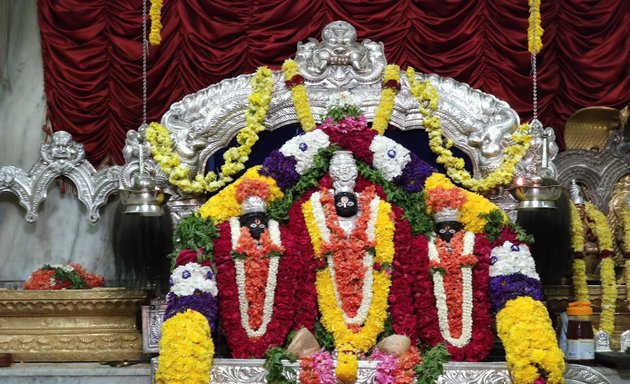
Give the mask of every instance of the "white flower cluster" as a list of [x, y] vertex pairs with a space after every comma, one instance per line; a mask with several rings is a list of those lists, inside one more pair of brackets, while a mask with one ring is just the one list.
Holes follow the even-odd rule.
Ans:
[[349, 91], [344, 91], [337, 93], [330, 96], [327, 101], [327, 110], [337, 107], [341, 108], [351, 106], [358, 106], [361, 104], [357, 98], [352, 95]]
[[185, 296], [192, 295], [197, 290], [203, 292], [209, 293], [214, 296], [216, 296], [218, 292], [214, 277], [211, 273], [209, 278], [210, 267], [202, 266], [194, 262], [192, 262], [174, 269], [171, 275], [172, 284], [170, 292], [179, 296]]
[[377, 134], [371, 142], [370, 149], [373, 153], [373, 165], [381, 174], [386, 180], [390, 181], [401, 174], [404, 168], [411, 160], [410, 151], [390, 138], [385, 137]]
[[330, 144], [329, 135], [318, 129], [295, 137], [285, 143], [280, 149], [281, 153], [286, 156], [292, 156], [297, 160], [296, 169], [297, 173], [301, 175], [310, 167], [311, 167], [314, 159], [320, 149], [327, 148]]
[[519, 273], [532, 278], [539, 280], [539, 276], [535, 268], [535, 262], [531, 255], [529, 247], [525, 244], [516, 245], [506, 240], [502, 245], [492, 249], [490, 257], [490, 270], [489, 272], [491, 277], [506, 275], [510, 275]]

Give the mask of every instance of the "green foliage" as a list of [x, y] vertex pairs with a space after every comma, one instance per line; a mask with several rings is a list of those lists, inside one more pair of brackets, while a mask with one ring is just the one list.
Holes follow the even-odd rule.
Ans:
[[414, 371], [416, 374], [416, 384], [431, 384], [435, 383], [437, 379], [443, 372], [443, 364], [449, 361], [450, 355], [447, 349], [443, 345], [440, 344], [424, 352], [422, 358], [422, 363], [415, 366]]
[[176, 228], [174, 234], [173, 243], [176, 245], [174, 251], [168, 255], [171, 260], [172, 267], [175, 265], [175, 260], [180, 251], [184, 249], [189, 249], [195, 251], [201, 248], [203, 249], [202, 260], [214, 261], [214, 247], [213, 240], [218, 237], [217, 229], [212, 219], [203, 219], [195, 214], [191, 214], [181, 219]]
[[289, 211], [296, 201], [300, 199], [304, 193], [313, 188], [318, 188], [320, 179], [326, 174], [329, 166], [329, 162], [333, 152], [339, 148], [334, 145], [319, 150], [318, 154], [314, 157], [313, 165], [304, 173], [296, 184], [285, 192], [285, 196], [283, 199], [270, 204], [267, 210], [269, 217], [279, 222], [287, 222]]
[[534, 237], [526, 232], [524, 229], [514, 222], [509, 221], [505, 224], [505, 217], [501, 210], [495, 209], [486, 214], [482, 214], [479, 216], [487, 220], [486, 224], [484, 227], [484, 232], [489, 240], [493, 241], [499, 238], [501, 233], [501, 229], [507, 225], [510, 229], [516, 233], [518, 240], [530, 244], [534, 243]]
[[42, 270], [52, 270], [56, 273], [52, 276], [55, 280], [63, 282], [70, 282], [71, 285], [66, 288], [73, 289], [86, 289], [91, 288], [80, 274], [74, 270], [68, 271], [62, 268], [58, 267], [54, 267], [47, 264], [42, 267]]
[[320, 346], [321, 346], [327, 350], [332, 350], [335, 348], [334, 343], [334, 339], [332, 334], [328, 332], [318, 319], [315, 323], [314, 330], [314, 335]]
[[333, 119], [335, 123], [338, 123], [345, 118], [351, 117], [358, 118], [363, 115], [363, 111], [356, 106], [348, 104], [333, 106], [328, 112], [325, 116], [325, 118], [329, 118], [329, 117]]
[[291, 362], [296, 362], [297, 360], [296, 356], [288, 352], [283, 348], [277, 347], [268, 349], [265, 355], [265, 360], [264, 367], [267, 371], [266, 378], [267, 383], [286, 384], [295, 384], [292, 380], [287, 379], [283, 373], [285, 370], [293, 376], [297, 376], [294, 368], [284, 367], [282, 363], [283, 360], [287, 360]]
[[383, 178], [378, 170], [371, 168], [368, 164], [358, 161], [357, 164], [360, 175], [371, 182], [382, 186], [388, 201], [403, 209], [405, 219], [409, 221], [414, 235], [421, 234], [430, 234], [433, 230], [433, 223], [430, 217], [426, 213], [426, 207], [423, 195], [419, 192], [413, 193], [408, 193], [401, 188], [388, 181]]

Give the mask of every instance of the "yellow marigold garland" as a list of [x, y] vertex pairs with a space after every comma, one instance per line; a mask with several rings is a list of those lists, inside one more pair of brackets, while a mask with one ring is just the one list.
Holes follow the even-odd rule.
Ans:
[[206, 318], [198, 312], [188, 309], [185, 313], [180, 313], [165, 321], [162, 326], [162, 336], [160, 340], [160, 353], [156, 378], [156, 384], [207, 384], [209, 380], [214, 350], [210, 327]]
[[[355, 333], [346, 325], [341, 308], [339, 306], [335, 297], [332, 278], [327, 268], [316, 273], [316, 288], [321, 316], [322, 325], [333, 335], [335, 347], [339, 352], [336, 373], [338, 378], [344, 382], [351, 382], [356, 379], [357, 369], [357, 358], [355, 354], [357, 350], [366, 353], [375, 345], [376, 339], [383, 331], [387, 317], [389, 289], [391, 285], [391, 278], [385, 270], [373, 271], [373, 283], [372, 287], [373, 297], [366, 320], [359, 331]], [[392, 212], [390, 204], [381, 201], [379, 205], [377, 219], [375, 227], [375, 263], [386, 264], [391, 264], [393, 260], [394, 248], [393, 238], [394, 232], [394, 224], [391, 218]], [[322, 241], [310, 201], [306, 201], [302, 207], [303, 213], [316, 257], [321, 257], [320, 253]]]
[[[481, 216], [499, 208], [486, 198], [478, 194], [466, 190], [462, 190], [466, 196], [466, 201], [460, 209], [460, 218], [465, 230], [470, 231], [475, 233], [479, 233], [483, 231], [487, 220]], [[435, 173], [425, 180], [425, 190], [430, 190], [439, 187], [446, 189], [459, 188], [450, 181], [444, 174]], [[504, 214], [505, 221], [507, 224], [507, 215]]]
[[249, 105], [246, 111], [246, 126], [238, 132], [236, 139], [239, 146], [230, 148], [223, 154], [225, 162], [218, 177], [214, 172], [210, 172], [204, 177], [198, 174], [192, 182], [190, 178], [190, 169], [179, 162], [179, 158], [172, 151], [173, 144], [168, 131], [158, 123], [151, 123], [146, 132], [146, 138], [150, 142], [153, 156], [162, 169], [169, 177], [169, 182], [187, 193], [200, 193], [204, 191], [214, 192], [234, 180], [232, 176], [245, 168], [244, 163], [248, 160], [251, 149], [258, 140], [258, 133], [265, 129], [264, 122], [266, 118], [273, 89], [272, 71], [265, 67], [260, 67], [251, 81], [252, 92], [249, 97]]
[[[292, 98], [298, 119], [304, 131], [307, 132], [313, 130], [316, 125], [309, 103], [305, 85], [301, 83], [299, 84], [295, 84], [290, 87]], [[286, 81], [293, 81], [295, 77], [300, 76], [298, 63], [291, 59], [286, 59], [282, 66], [282, 70]]]
[[624, 235], [623, 239], [624, 247], [624, 255], [625, 259], [624, 264], [624, 271], [627, 296], [627, 300], [630, 304], [630, 258], [627, 257], [630, 252], [630, 208], [626, 207], [623, 212], [623, 225]]
[[[602, 287], [602, 299], [600, 321], [600, 329], [612, 336], [614, 329], [615, 314], [617, 291], [617, 287], [614, 266], [614, 261], [613, 257], [603, 257], [600, 264], [600, 279]], [[612, 234], [605, 215], [600, 211], [590, 202], [585, 203], [586, 214], [591, 220], [588, 224], [591, 229], [598, 240], [599, 249], [600, 253], [604, 253], [612, 256], [613, 248]]]
[[232, 217], [241, 215], [241, 207], [236, 198], [235, 192], [238, 185], [245, 179], [252, 179], [262, 181], [269, 185], [270, 189], [270, 195], [267, 203], [281, 199], [285, 196], [277, 185], [275, 180], [270, 177], [260, 175], [259, 172], [262, 166], [255, 166], [247, 170], [245, 174], [209, 199], [207, 202], [202, 205], [198, 212], [201, 217], [206, 219], [211, 218], [216, 225], [217, 225], [227, 220]]
[[528, 33], [528, 48], [529, 52], [533, 54], [539, 52], [542, 48], [542, 36], [544, 31], [541, 25], [541, 15], [540, 10], [541, 0], [529, 0], [530, 11]]
[[[407, 75], [410, 85], [410, 91], [420, 104], [420, 111], [424, 118], [423, 122], [429, 137], [429, 145], [432, 151], [437, 155], [437, 162], [445, 166], [448, 176], [457, 183], [470, 190], [482, 192], [487, 191], [497, 186], [510, 183], [513, 178], [516, 164], [520, 162], [529, 148], [531, 136], [527, 134], [529, 128], [529, 124], [523, 124], [511, 135], [514, 144], [501, 150], [504, 155], [500, 167], [493, 171], [484, 178], [476, 179], [466, 170], [464, 160], [453, 155], [450, 149], [453, 145], [453, 140], [444, 138], [439, 117], [432, 114], [437, 107], [438, 96], [436, 90], [429, 81], [421, 83], [417, 80], [414, 69], [410, 67], [407, 71]], [[428, 105], [427, 109], [424, 104]]]
[[[574, 301], [589, 302], [586, 272], [586, 265], [584, 260], [579, 256], [574, 258], [572, 265], [572, 278], [574, 293]], [[583, 255], [584, 249], [584, 236], [582, 220], [577, 209], [573, 203], [570, 203], [571, 223], [572, 236], [571, 239], [571, 245], [573, 250], [576, 255]]]
[[547, 310], [541, 302], [528, 297], [519, 297], [509, 301], [497, 316], [497, 328], [499, 336], [505, 348], [507, 363], [515, 384], [533, 384], [543, 371], [548, 372], [547, 383], [552, 384], [564, 383], [563, 375], [565, 368], [564, 356], [557, 344], [556, 337]]
[[161, 44], [161, 33], [162, 29], [161, 16], [161, 12], [163, 4], [163, 0], [151, 0], [151, 6], [149, 11], [151, 22], [151, 28], [149, 38], [150, 43], [155, 46]]
[[400, 78], [400, 67], [397, 65], [388, 65], [385, 67], [384, 74], [383, 87], [379, 104], [372, 125], [372, 129], [376, 130], [380, 135], [384, 134], [388, 126], [391, 115], [393, 110], [395, 97], [399, 90], [392, 84], [396, 84], [399, 88]]

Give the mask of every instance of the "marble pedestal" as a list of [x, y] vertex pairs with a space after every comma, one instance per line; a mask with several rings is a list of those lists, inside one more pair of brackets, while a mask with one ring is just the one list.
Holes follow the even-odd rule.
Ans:
[[16, 363], [10, 367], [0, 368], [0, 383], [5, 384], [116, 384], [150, 384], [150, 364], [141, 364], [118, 368], [114, 368], [96, 363]]

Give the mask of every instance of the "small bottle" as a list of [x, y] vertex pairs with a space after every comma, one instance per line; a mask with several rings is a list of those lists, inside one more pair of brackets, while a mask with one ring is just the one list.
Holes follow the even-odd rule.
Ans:
[[573, 302], [569, 304], [567, 311], [568, 318], [567, 337], [567, 347], [565, 359], [568, 363], [589, 365], [594, 362], [595, 354], [595, 342], [591, 317], [593, 312], [591, 307], [590, 302]]

